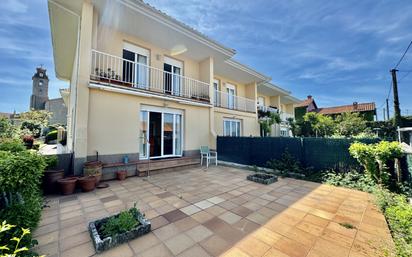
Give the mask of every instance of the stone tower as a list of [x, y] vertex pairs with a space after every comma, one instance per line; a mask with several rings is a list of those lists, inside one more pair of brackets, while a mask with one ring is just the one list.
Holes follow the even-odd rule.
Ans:
[[40, 110], [44, 110], [45, 109], [45, 105], [48, 100], [48, 84], [49, 80], [46, 74], [46, 69], [45, 69], [41, 67], [37, 67], [36, 69], [36, 73], [34, 74], [32, 78], [33, 82], [32, 89], [32, 93], [30, 101], [30, 109]]

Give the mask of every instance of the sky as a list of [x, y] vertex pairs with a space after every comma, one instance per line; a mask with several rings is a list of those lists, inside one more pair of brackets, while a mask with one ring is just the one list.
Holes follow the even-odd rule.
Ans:
[[[303, 100], [308, 94], [314, 97], [319, 107], [323, 107], [350, 104], [354, 102], [375, 102], [378, 108], [378, 117], [382, 120], [382, 108], [390, 88], [391, 78], [389, 70], [394, 67], [412, 39], [412, 0], [347, 0], [343, 1], [317, 0], [306, 1], [302, 0], [224, 0], [173, 0], [146, 0], [150, 4], [221, 43], [237, 51], [235, 59], [272, 78], [273, 83], [292, 92], [293, 96]], [[31, 79], [36, 67], [41, 64], [46, 68], [50, 79], [49, 98], [59, 97], [59, 88], [68, 87], [67, 82], [59, 81], [55, 76], [47, 4], [47, 0], [2, 0], [0, 7], [0, 112], [24, 111], [28, 109], [32, 83]], [[402, 113], [412, 115], [412, 71], [412, 48], [398, 67], [399, 93]], [[390, 93], [391, 114], [393, 99]]]

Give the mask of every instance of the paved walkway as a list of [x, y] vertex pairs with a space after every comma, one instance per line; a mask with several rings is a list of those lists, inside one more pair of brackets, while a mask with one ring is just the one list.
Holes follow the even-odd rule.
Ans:
[[196, 168], [151, 176], [148, 180], [136, 177], [129, 178], [123, 182], [112, 181], [109, 188], [69, 196], [49, 197], [49, 208], [44, 209], [40, 226], [34, 234], [39, 243], [38, 252], [48, 256], [77, 257], [95, 255], [87, 228], [88, 222], [120, 211], [133, 206], [135, 202], [152, 222], [152, 232], [106, 252], [100, 256], [110, 256], [125, 257], [130, 256], [147, 257], [186, 256], [191, 257], [214, 256], [282, 256], [297, 257], [348, 256], [353, 257], [376, 256], [392, 252], [393, 244], [384, 217], [371, 202], [368, 194], [356, 191], [292, 179], [281, 179], [276, 183], [266, 186], [245, 180], [248, 172], [233, 168], [219, 166], [209, 168], [206, 172], [200, 168]]

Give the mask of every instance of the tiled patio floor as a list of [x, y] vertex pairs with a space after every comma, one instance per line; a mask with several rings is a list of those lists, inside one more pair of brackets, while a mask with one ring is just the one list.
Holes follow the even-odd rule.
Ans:
[[[63, 197], [50, 197], [49, 208], [44, 210], [40, 226], [34, 234], [39, 243], [37, 251], [48, 256], [74, 257], [91, 256], [95, 254], [87, 228], [87, 222], [115, 213], [132, 206], [137, 201], [140, 208], [152, 222], [152, 232], [142, 237], [106, 252], [101, 256], [116, 256], [120, 257], [135, 256], [143, 257], [182, 256], [195, 257], [224, 255], [237, 257], [246, 256], [288, 256], [292, 257], [349, 256], [353, 257], [376, 256], [383, 252], [390, 253], [393, 246], [384, 217], [370, 202], [370, 196], [366, 193], [291, 179], [282, 179], [271, 185], [266, 186], [245, 180], [247, 171], [221, 166], [208, 168], [207, 172], [200, 168], [196, 168], [151, 176], [148, 180], [136, 177], [129, 178], [123, 182], [112, 181], [109, 188]], [[355, 228], [349, 229], [339, 224], [351, 223]]]

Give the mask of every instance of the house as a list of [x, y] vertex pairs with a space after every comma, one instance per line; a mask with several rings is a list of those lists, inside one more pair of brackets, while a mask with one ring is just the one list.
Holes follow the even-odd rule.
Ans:
[[105, 163], [120, 164], [126, 155], [131, 163], [141, 163], [145, 160], [197, 158], [200, 146], [205, 145], [215, 148], [217, 136], [260, 136], [257, 112], [257, 100], [260, 106], [272, 106], [282, 113], [283, 118], [294, 116], [293, 104], [297, 101], [290, 93], [270, 83], [269, 77], [235, 60], [235, 50], [222, 45], [142, 1], [124, 0], [115, 1], [59, 0], [48, 0], [55, 69], [57, 78], [71, 82], [69, 89], [60, 91], [68, 108], [67, 123], [67, 149], [74, 154], [74, 171], [79, 175], [83, 162], [98, 158]]
[[349, 105], [338, 106], [332, 107], [320, 108], [316, 111], [321, 114], [330, 116], [333, 118], [343, 113], [349, 112], [354, 113], [359, 113], [361, 117], [368, 121], [374, 121], [374, 119], [376, 115], [376, 107], [374, 102], [367, 103], [363, 103], [353, 102], [353, 104]]
[[308, 95], [307, 98], [299, 103], [295, 104], [294, 108], [295, 110], [295, 119], [298, 120], [303, 120], [303, 117], [306, 113], [311, 112], [315, 112], [318, 108], [316, 103], [314, 99], [311, 95]]
[[360, 114], [365, 120], [369, 121], [373, 121], [376, 114], [376, 107], [374, 102], [368, 103], [363, 103], [353, 102], [353, 104], [349, 105], [338, 106], [321, 108], [318, 107], [313, 97], [310, 94], [305, 100], [298, 103], [294, 105], [295, 111], [295, 116], [296, 120], [302, 120], [304, 115], [309, 112], [315, 112], [321, 114], [330, 116], [333, 118], [343, 113], [350, 112], [355, 112]]

